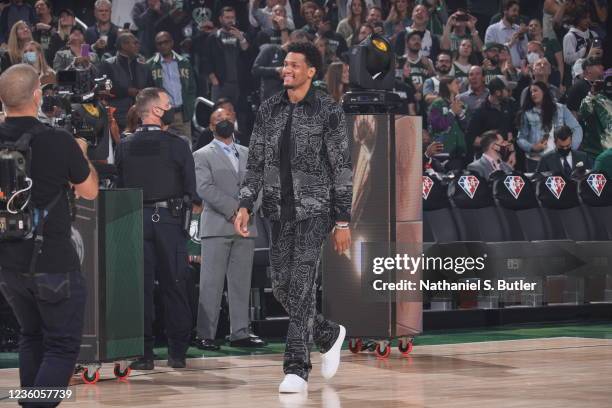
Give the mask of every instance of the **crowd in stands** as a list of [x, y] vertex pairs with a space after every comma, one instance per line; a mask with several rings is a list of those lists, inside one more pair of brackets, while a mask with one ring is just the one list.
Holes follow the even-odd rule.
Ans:
[[248, 144], [255, 110], [262, 100], [282, 90], [281, 70], [288, 43], [311, 40], [323, 56], [324, 66], [313, 85], [329, 92], [338, 102], [349, 88], [348, 50], [372, 34], [386, 36], [396, 54], [396, 81], [410, 113], [424, 117], [424, 165], [445, 171], [465, 169], [484, 157], [494, 169], [536, 172], [547, 155], [557, 154], [563, 169], [576, 167], [575, 152], [585, 152], [589, 164], [612, 146], [612, 105], [604, 78], [612, 78], [604, 51], [609, 50], [607, 31], [608, 9], [606, 0], [267, 0], [139, 0], [132, 9], [132, 23], [120, 28], [112, 23], [112, 3], [108, 0], [94, 1], [94, 20], [89, 27], [80, 26], [72, 9], [54, 7], [54, 0], [39, 0], [31, 4], [23, 0], [3, 3], [0, 17], [1, 69], [23, 62], [33, 65], [40, 74], [42, 86], [54, 86], [57, 72], [68, 69], [91, 70], [95, 76], [105, 75], [113, 81], [111, 104], [119, 132], [131, 133], [135, 127], [129, 111], [139, 90], [152, 85], [163, 87], [171, 97], [176, 114], [172, 128], [186, 138], [194, 149], [208, 143], [209, 133], [191, 135], [195, 99], [200, 96], [229, 107], [242, 144]]

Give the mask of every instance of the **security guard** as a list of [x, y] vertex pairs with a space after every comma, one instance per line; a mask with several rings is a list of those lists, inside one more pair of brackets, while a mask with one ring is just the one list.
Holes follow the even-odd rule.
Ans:
[[168, 93], [158, 88], [145, 88], [137, 94], [135, 106], [143, 125], [119, 144], [117, 151], [118, 187], [143, 188], [144, 210], [144, 332], [145, 338], [144, 357], [132, 363], [131, 368], [141, 370], [150, 370], [154, 369], [153, 356], [154, 338], [152, 328], [154, 311], [153, 298], [154, 279], [159, 282], [164, 306], [164, 318], [168, 343], [168, 367], [184, 369], [186, 352], [189, 344], [192, 325], [192, 315], [187, 296], [187, 236], [183, 230], [181, 213], [184, 206], [191, 206], [191, 200], [196, 198], [194, 160], [186, 142], [166, 130], [174, 118]]
[[[98, 193], [98, 176], [86, 157], [87, 143], [81, 139], [77, 140], [66, 131], [48, 127], [37, 120], [42, 94], [38, 73], [29, 65], [17, 64], [6, 70], [0, 77], [0, 99], [6, 112], [6, 122], [0, 125], [0, 144], [6, 146], [31, 135], [30, 154], [31, 201], [42, 216], [35, 231], [36, 239], [0, 240], [0, 290], [13, 310], [20, 325], [19, 360], [20, 386], [44, 389], [68, 387], [80, 349], [86, 298], [86, 285], [80, 271], [79, 258], [71, 242], [71, 224], [70, 207], [67, 191], [71, 182], [77, 195], [89, 200], [95, 199]], [[44, 404], [40, 401], [30, 404], [23, 403], [25, 407], [54, 406], [60, 402]], [[11, 169], [3, 156], [3, 173]], [[1, 209], [10, 211], [5, 200]]]

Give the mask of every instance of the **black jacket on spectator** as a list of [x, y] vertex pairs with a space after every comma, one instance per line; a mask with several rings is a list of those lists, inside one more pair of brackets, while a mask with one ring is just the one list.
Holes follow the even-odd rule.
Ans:
[[[116, 54], [116, 43], [118, 35], [118, 28], [115, 24], [111, 23], [111, 27], [108, 33], [107, 47], [103, 50], [96, 50], [96, 52], [101, 60], [104, 53], [112, 54]], [[92, 45], [97, 42], [100, 37], [100, 33], [96, 24], [88, 27], [85, 33], [85, 43]]]
[[116, 56], [102, 62], [100, 66], [100, 75], [106, 75], [113, 82], [112, 93], [116, 96], [110, 100], [110, 104], [117, 108], [115, 117], [121, 129], [125, 128], [127, 112], [134, 102], [134, 98], [128, 95], [128, 88], [134, 88], [141, 89], [154, 86], [151, 72], [147, 65], [139, 62], [135, 59], [128, 61], [127, 57], [117, 54]]
[[170, 9], [169, 5], [163, 2], [161, 4], [161, 15], [148, 7], [147, 0], [137, 2], [134, 6], [131, 13], [132, 19], [138, 28], [138, 38], [140, 42], [140, 52], [147, 58], [151, 57], [156, 51], [154, 40], [157, 33], [156, 28], [158, 23], [163, 17], [167, 15]]
[[583, 79], [578, 79], [572, 86], [568, 91], [567, 99], [566, 104], [569, 110], [573, 112], [578, 112], [581, 104], [582, 100], [587, 96], [591, 89], [591, 84], [587, 80]]
[[501, 106], [501, 110], [493, 106], [487, 98], [474, 112], [469, 122], [466, 137], [467, 157], [472, 157], [476, 151], [473, 145], [475, 138], [482, 135], [485, 131], [497, 129], [505, 138], [508, 132], [513, 132], [514, 128], [514, 124], [515, 110], [510, 102], [502, 102]]
[[261, 49], [253, 65], [252, 72], [253, 78], [261, 80], [260, 89], [260, 100], [263, 101], [273, 95], [283, 90], [283, 82], [279, 75], [277, 68], [282, 66], [287, 53], [280, 45], [272, 44], [265, 44]]

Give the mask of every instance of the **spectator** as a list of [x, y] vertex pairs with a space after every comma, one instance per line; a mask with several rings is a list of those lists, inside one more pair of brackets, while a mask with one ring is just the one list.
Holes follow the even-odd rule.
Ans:
[[[319, 9], [315, 12], [317, 28], [315, 40], [322, 37], [326, 39], [330, 53], [333, 55], [333, 59], [340, 58], [348, 49], [346, 41], [344, 37], [332, 29], [332, 23], [328, 15], [326, 15], [323, 9]], [[319, 74], [323, 75], [324, 71]]]
[[520, 96], [519, 100], [521, 105], [522, 106], [529, 93], [529, 85], [534, 82], [541, 82], [547, 85], [552, 95], [555, 102], [560, 100], [561, 96], [560, 90], [556, 86], [549, 83], [549, 79], [551, 71], [550, 64], [546, 58], [540, 58], [534, 62], [530, 75], [522, 78], [517, 88], [517, 94], [520, 90]]
[[69, 37], [72, 29], [75, 25], [75, 16], [73, 11], [69, 9], [63, 9], [59, 11], [58, 26], [51, 38], [49, 48], [47, 52], [47, 59], [52, 65], [54, 60], [56, 53], [64, 48], [68, 45]]
[[543, 155], [537, 166], [536, 171], [541, 173], [545, 172], [560, 173], [570, 179], [573, 170], [576, 168], [576, 164], [582, 162], [585, 169], [592, 169], [592, 162], [586, 153], [572, 149], [572, 132], [570, 128], [566, 126], [561, 126], [554, 131], [554, 141], [555, 149]]
[[336, 31], [339, 34], [347, 41], [353, 35], [358, 32], [358, 30], [365, 21], [366, 19], [366, 5], [365, 0], [348, 0], [346, 5], [347, 11], [347, 17], [343, 19], [338, 23]]
[[82, 45], [85, 44], [85, 38], [83, 29], [79, 26], [74, 26], [71, 31], [68, 40], [67, 47], [57, 52], [54, 59], [53, 65], [54, 71], [61, 71], [71, 69], [87, 69], [91, 68], [95, 73], [97, 70], [94, 65], [98, 63], [97, 57], [95, 53], [92, 53], [87, 56], [82, 56]]
[[263, 28], [257, 35], [257, 43], [259, 47], [265, 44], [276, 44], [281, 45], [286, 43], [289, 39], [290, 30], [288, 25], [288, 21], [286, 15], [286, 10], [284, 6], [277, 4], [272, 8], [272, 13], [269, 17], [272, 22], [271, 28]]
[[35, 10], [37, 17], [37, 22], [33, 28], [33, 39], [40, 44], [44, 52], [45, 58], [48, 54], [52, 36], [56, 31], [58, 24], [58, 20], [52, 15], [52, 5], [50, 0], [38, 0], [35, 4]]
[[612, 148], [609, 148], [601, 153], [601, 154], [597, 156], [593, 169], [595, 171], [604, 172], [608, 175], [612, 174]]
[[159, 32], [154, 39], [158, 53], [146, 62], [151, 70], [153, 81], [156, 87], [164, 89], [170, 97], [170, 102], [174, 111], [174, 122], [169, 126], [169, 131], [175, 133], [181, 137], [186, 138], [191, 148], [192, 143], [191, 134], [191, 123], [196, 95], [196, 86], [194, 74], [192, 66], [188, 59], [184, 58], [173, 50], [174, 44], [173, 40], [170, 34], [166, 32]]
[[366, 18], [366, 22], [373, 25], [379, 23], [383, 23], [383, 13], [381, 8], [377, 6], [373, 6], [368, 8], [368, 10]]
[[436, 75], [426, 80], [423, 87], [423, 94], [425, 103], [429, 105], [436, 99], [438, 98], [440, 81], [442, 77], [453, 76], [451, 73], [452, 69], [452, 58], [449, 52], [445, 51], [441, 51], [438, 55], [436, 62]]
[[[466, 141], [468, 157], [478, 157], [481, 153], [481, 135], [487, 131], [495, 129], [502, 135], [505, 140], [510, 140], [514, 139], [514, 129], [513, 122], [515, 115], [515, 110], [510, 100], [510, 92], [505, 82], [500, 78], [495, 78], [487, 85], [488, 95], [486, 98], [470, 117], [466, 135]], [[514, 162], [515, 158], [511, 161]]]
[[474, 65], [469, 69], [468, 80], [469, 86], [468, 90], [460, 94], [459, 98], [466, 107], [466, 112], [468, 120], [468, 123], [474, 113], [488, 96], [489, 92], [485, 84], [484, 79], [483, 71], [480, 66]]
[[603, 44], [601, 40], [597, 38], [598, 39], [594, 39], [593, 43], [588, 53], [586, 58], [580, 58], [577, 60], [571, 68], [571, 76], [574, 81], [583, 75], [582, 65], [585, 59], [590, 58], [603, 59], [604, 55], [603, 54]]
[[589, 57], [583, 63], [583, 77], [577, 79], [568, 92], [567, 102], [567, 106], [574, 115], [576, 116], [582, 102], [588, 94], [591, 89], [592, 83], [603, 80], [604, 76], [604, 67], [601, 59]]
[[452, 52], [459, 51], [459, 46], [463, 40], [469, 40], [472, 48], [478, 52], [482, 51], [483, 44], [475, 27], [476, 22], [476, 18], [461, 10], [456, 12], [449, 17], [444, 27], [444, 30], [441, 38], [440, 45], [441, 48]]
[[370, 23], [365, 23], [359, 27], [356, 34], [350, 36], [348, 40], [349, 46], [353, 46], [359, 44], [364, 40], [370, 35], [374, 33], [374, 28]]
[[551, 65], [552, 69], [551, 78], [551, 82], [559, 87], [561, 94], [565, 93], [564, 78], [565, 67], [561, 45], [555, 36], [551, 38], [545, 37], [542, 30], [542, 26], [538, 19], [532, 19], [529, 23], [528, 27], [529, 31], [529, 37], [531, 41], [536, 41], [541, 44], [544, 51], [544, 55]]
[[421, 46], [422, 42], [421, 35], [418, 31], [414, 31], [406, 35], [406, 55], [405, 53], [406, 63], [409, 73], [405, 75], [405, 79], [409, 79], [416, 91], [415, 96], [418, 102], [422, 97], [423, 86], [426, 80], [435, 74], [433, 63], [428, 57], [421, 55]]
[[496, 43], [487, 43], [484, 47], [484, 59], [482, 64], [483, 72], [485, 79], [485, 84], [489, 84], [491, 80], [503, 74], [502, 73], [500, 66], [499, 56], [500, 50], [504, 47], [500, 44]]
[[174, 2], [174, 5], [167, 14], [163, 15], [157, 22], [154, 31], [155, 35], [160, 32], [168, 32], [174, 40], [175, 45], [174, 49], [176, 52], [185, 56], [190, 55], [192, 46], [191, 32], [192, 28], [192, 18], [180, 4]]
[[45, 56], [41, 45], [34, 41], [27, 43], [23, 51], [23, 62], [33, 66], [39, 76], [41, 86], [43, 86], [56, 83], [56, 75], [54, 70], [50, 68], [46, 62]]
[[140, 50], [143, 55], [148, 58], [154, 54], [156, 49], [155, 44], [156, 28], [160, 19], [167, 15], [171, 8], [169, 4], [160, 0], [143, 0], [134, 4], [131, 14], [132, 19], [138, 29], [138, 38], [140, 42]]
[[429, 131], [434, 141], [441, 142], [444, 146], [444, 152], [450, 154], [451, 160], [455, 160], [461, 163], [460, 167], [463, 167], [463, 158], [466, 152], [466, 145], [464, 133], [467, 124], [463, 102], [456, 98], [459, 92], [459, 84], [457, 80], [451, 77], [444, 76], [440, 78], [439, 87], [439, 96], [434, 99], [429, 109], [427, 118]]
[[249, 16], [249, 20], [252, 27], [261, 29], [262, 30], [270, 30], [274, 29], [273, 23], [275, 15], [280, 14], [273, 11], [276, 6], [280, 6], [284, 11], [283, 15], [285, 19], [287, 29], [291, 31], [295, 29], [295, 25], [292, 16], [292, 10], [289, 2], [280, 2], [277, 0], [267, 0], [264, 8], [259, 7], [260, 0], [250, 0]]
[[591, 27], [593, 31], [595, 31], [600, 38], [604, 38], [607, 37], [606, 22], [607, 24], [609, 3], [605, 0], [590, 0], [587, 4], [588, 9], [590, 13], [591, 19]]
[[398, 34], [395, 46], [395, 51], [397, 55], [403, 55], [405, 51], [405, 38], [407, 34], [413, 31], [418, 31], [421, 35], [422, 40], [421, 49], [421, 54], [432, 59], [436, 59], [439, 48], [439, 41], [437, 36], [433, 36], [431, 32], [426, 28], [429, 20], [429, 14], [427, 8], [422, 5], [418, 5], [413, 9], [412, 16], [412, 25]]
[[[605, 81], [601, 81], [593, 80], [591, 90], [581, 103], [579, 111], [579, 116], [584, 132], [584, 137], [582, 145], [582, 149], [593, 159], [599, 155], [606, 149], [612, 149], [612, 70], [610, 69], [605, 72]], [[612, 172], [607, 174], [612, 176]]]
[[462, 91], [463, 90], [467, 89], [468, 83], [468, 77], [470, 69], [474, 60], [472, 40], [465, 39], [461, 41], [459, 49], [453, 53], [454, 55], [453, 69], [454, 75], [460, 82]]
[[215, 103], [220, 97], [228, 97], [233, 104], [237, 103], [240, 96], [240, 89], [238, 84], [239, 76], [239, 67], [243, 59], [242, 54], [249, 48], [249, 44], [246, 38], [242, 32], [236, 28], [236, 18], [235, 9], [228, 7], [224, 7], [221, 12], [219, 19], [221, 26], [214, 35], [208, 35], [205, 45], [205, 58], [203, 63], [203, 67], [207, 76], [212, 86], [212, 99]]
[[498, 170], [508, 174], [513, 172], [513, 167], [504, 161], [504, 156], [508, 156], [509, 150], [509, 146], [505, 142], [501, 134], [495, 130], [489, 130], [482, 134], [481, 138], [482, 156], [471, 163], [467, 165], [467, 170], [485, 179], [489, 179], [490, 175]]
[[594, 39], [597, 38], [597, 34], [589, 28], [591, 24], [589, 15], [587, 10], [583, 8], [579, 8], [573, 17], [572, 21], [572, 25], [569, 31], [563, 38], [563, 54], [565, 63], [571, 67], [579, 59], [587, 56], [592, 45]]
[[[326, 2], [322, 5], [327, 9], [330, 9], [330, 3], [335, 3], [337, 6], [337, 16], [336, 23], [350, 16], [350, 10], [347, 4], [349, 0], [332, 0]], [[382, 20], [382, 9], [380, 9], [381, 0], [366, 0], [365, 3], [366, 7], [363, 9], [364, 13], [372, 7], [378, 7], [381, 11], [381, 22]]]
[[116, 45], [118, 34], [118, 27], [111, 22], [112, 3], [108, 0], [96, 0], [94, 7], [94, 14], [96, 21], [94, 25], [89, 27], [85, 34], [86, 43], [91, 45], [98, 56], [101, 61], [105, 54], [112, 55], [116, 53]]
[[566, 106], [555, 102], [546, 84], [539, 82], [535, 82], [530, 87], [530, 96], [521, 107], [520, 117], [520, 127], [518, 135], [518, 145], [526, 154], [526, 170], [530, 172], [535, 170], [538, 162], [544, 154], [554, 149], [552, 133], [562, 125], [569, 126], [573, 133], [572, 149], [577, 150], [582, 141], [583, 135], [579, 124]]
[[430, 17], [428, 27], [431, 33], [437, 37], [441, 37], [443, 33], [444, 27], [449, 17], [448, 8], [445, 0], [417, 0], [417, 4], [422, 4], [426, 6], [428, 10]]
[[542, 33], [544, 38], [558, 41], [558, 39], [555, 31], [555, 27], [559, 27], [561, 26], [567, 2], [558, 0], [545, 0], [543, 6]]
[[510, 52], [512, 65], [516, 67], [520, 67], [527, 54], [527, 38], [526, 34], [528, 29], [524, 24], [518, 25], [519, 17], [519, 4], [518, 0], [505, 0], [503, 8], [503, 17], [501, 21], [488, 27], [485, 36], [485, 43], [495, 43], [504, 44], [508, 47]]
[[[411, 16], [413, 12], [414, 5], [412, 0], [395, 0], [392, 4], [391, 9], [384, 24], [384, 31], [386, 36], [392, 41], [396, 39], [399, 33], [410, 27], [413, 22]], [[422, 28], [426, 29], [426, 23]]]
[[36, 17], [35, 12], [32, 6], [23, 0], [10, 0], [11, 4], [5, 7], [0, 15], [0, 47], [3, 48], [8, 45], [9, 39], [9, 32], [17, 22], [22, 21], [29, 26], [33, 26], [36, 21]]
[[349, 79], [349, 65], [341, 61], [337, 61], [330, 64], [325, 75], [325, 80], [328, 92], [336, 102], [340, 103], [343, 94], [348, 91]]
[[315, 80], [313, 82], [315, 85], [317, 80], [322, 80], [324, 76], [324, 72], [326, 72], [327, 68], [330, 64], [338, 59], [332, 51], [329, 44], [329, 40], [325, 37], [320, 36], [315, 39], [314, 44], [320, 53], [322, 58], [322, 65], [321, 72], [316, 74]]
[[499, 57], [499, 64], [501, 72], [503, 77], [509, 81], [518, 81], [519, 77], [519, 73], [518, 68], [525, 67], [526, 59], [522, 61], [520, 66], [517, 67], [513, 65], [511, 56], [509, 48], [505, 44], [500, 48]]
[[117, 39], [117, 55], [102, 62], [100, 66], [100, 72], [112, 81], [113, 87], [111, 91], [115, 98], [111, 99], [110, 105], [116, 108], [115, 118], [121, 130], [125, 129], [127, 122], [127, 113], [129, 109], [134, 103], [134, 99], [140, 90], [153, 86], [153, 82], [150, 71], [145, 63], [140, 63], [137, 59], [139, 53], [138, 42], [135, 36], [130, 33], [122, 33]]
[[33, 40], [31, 31], [26, 22], [20, 20], [15, 23], [11, 29], [8, 39], [8, 48], [6, 53], [2, 56], [2, 60], [0, 64], [0, 71], [4, 71], [11, 66], [22, 62], [23, 56], [23, 51], [26, 45]]
[[301, 29], [309, 34], [314, 36], [316, 34], [318, 23], [316, 15], [315, 17], [315, 12], [320, 9], [319, 5], [312, 1], [307, 1], [302, 4], [300, 11], [302, 17], [306, 23]]

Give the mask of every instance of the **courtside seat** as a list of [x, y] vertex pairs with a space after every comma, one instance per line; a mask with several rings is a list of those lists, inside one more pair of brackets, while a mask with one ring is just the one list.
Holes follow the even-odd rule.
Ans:
[[426, 173], [422, 176], [423, 184], [423, 242], [428, 243], [436, 242], [440, 243], [457, 241], [459, 238], [456, 225], [450, 209], [450, 203], [447, 194], [447, 183], [442, 180], [435, 172]]

